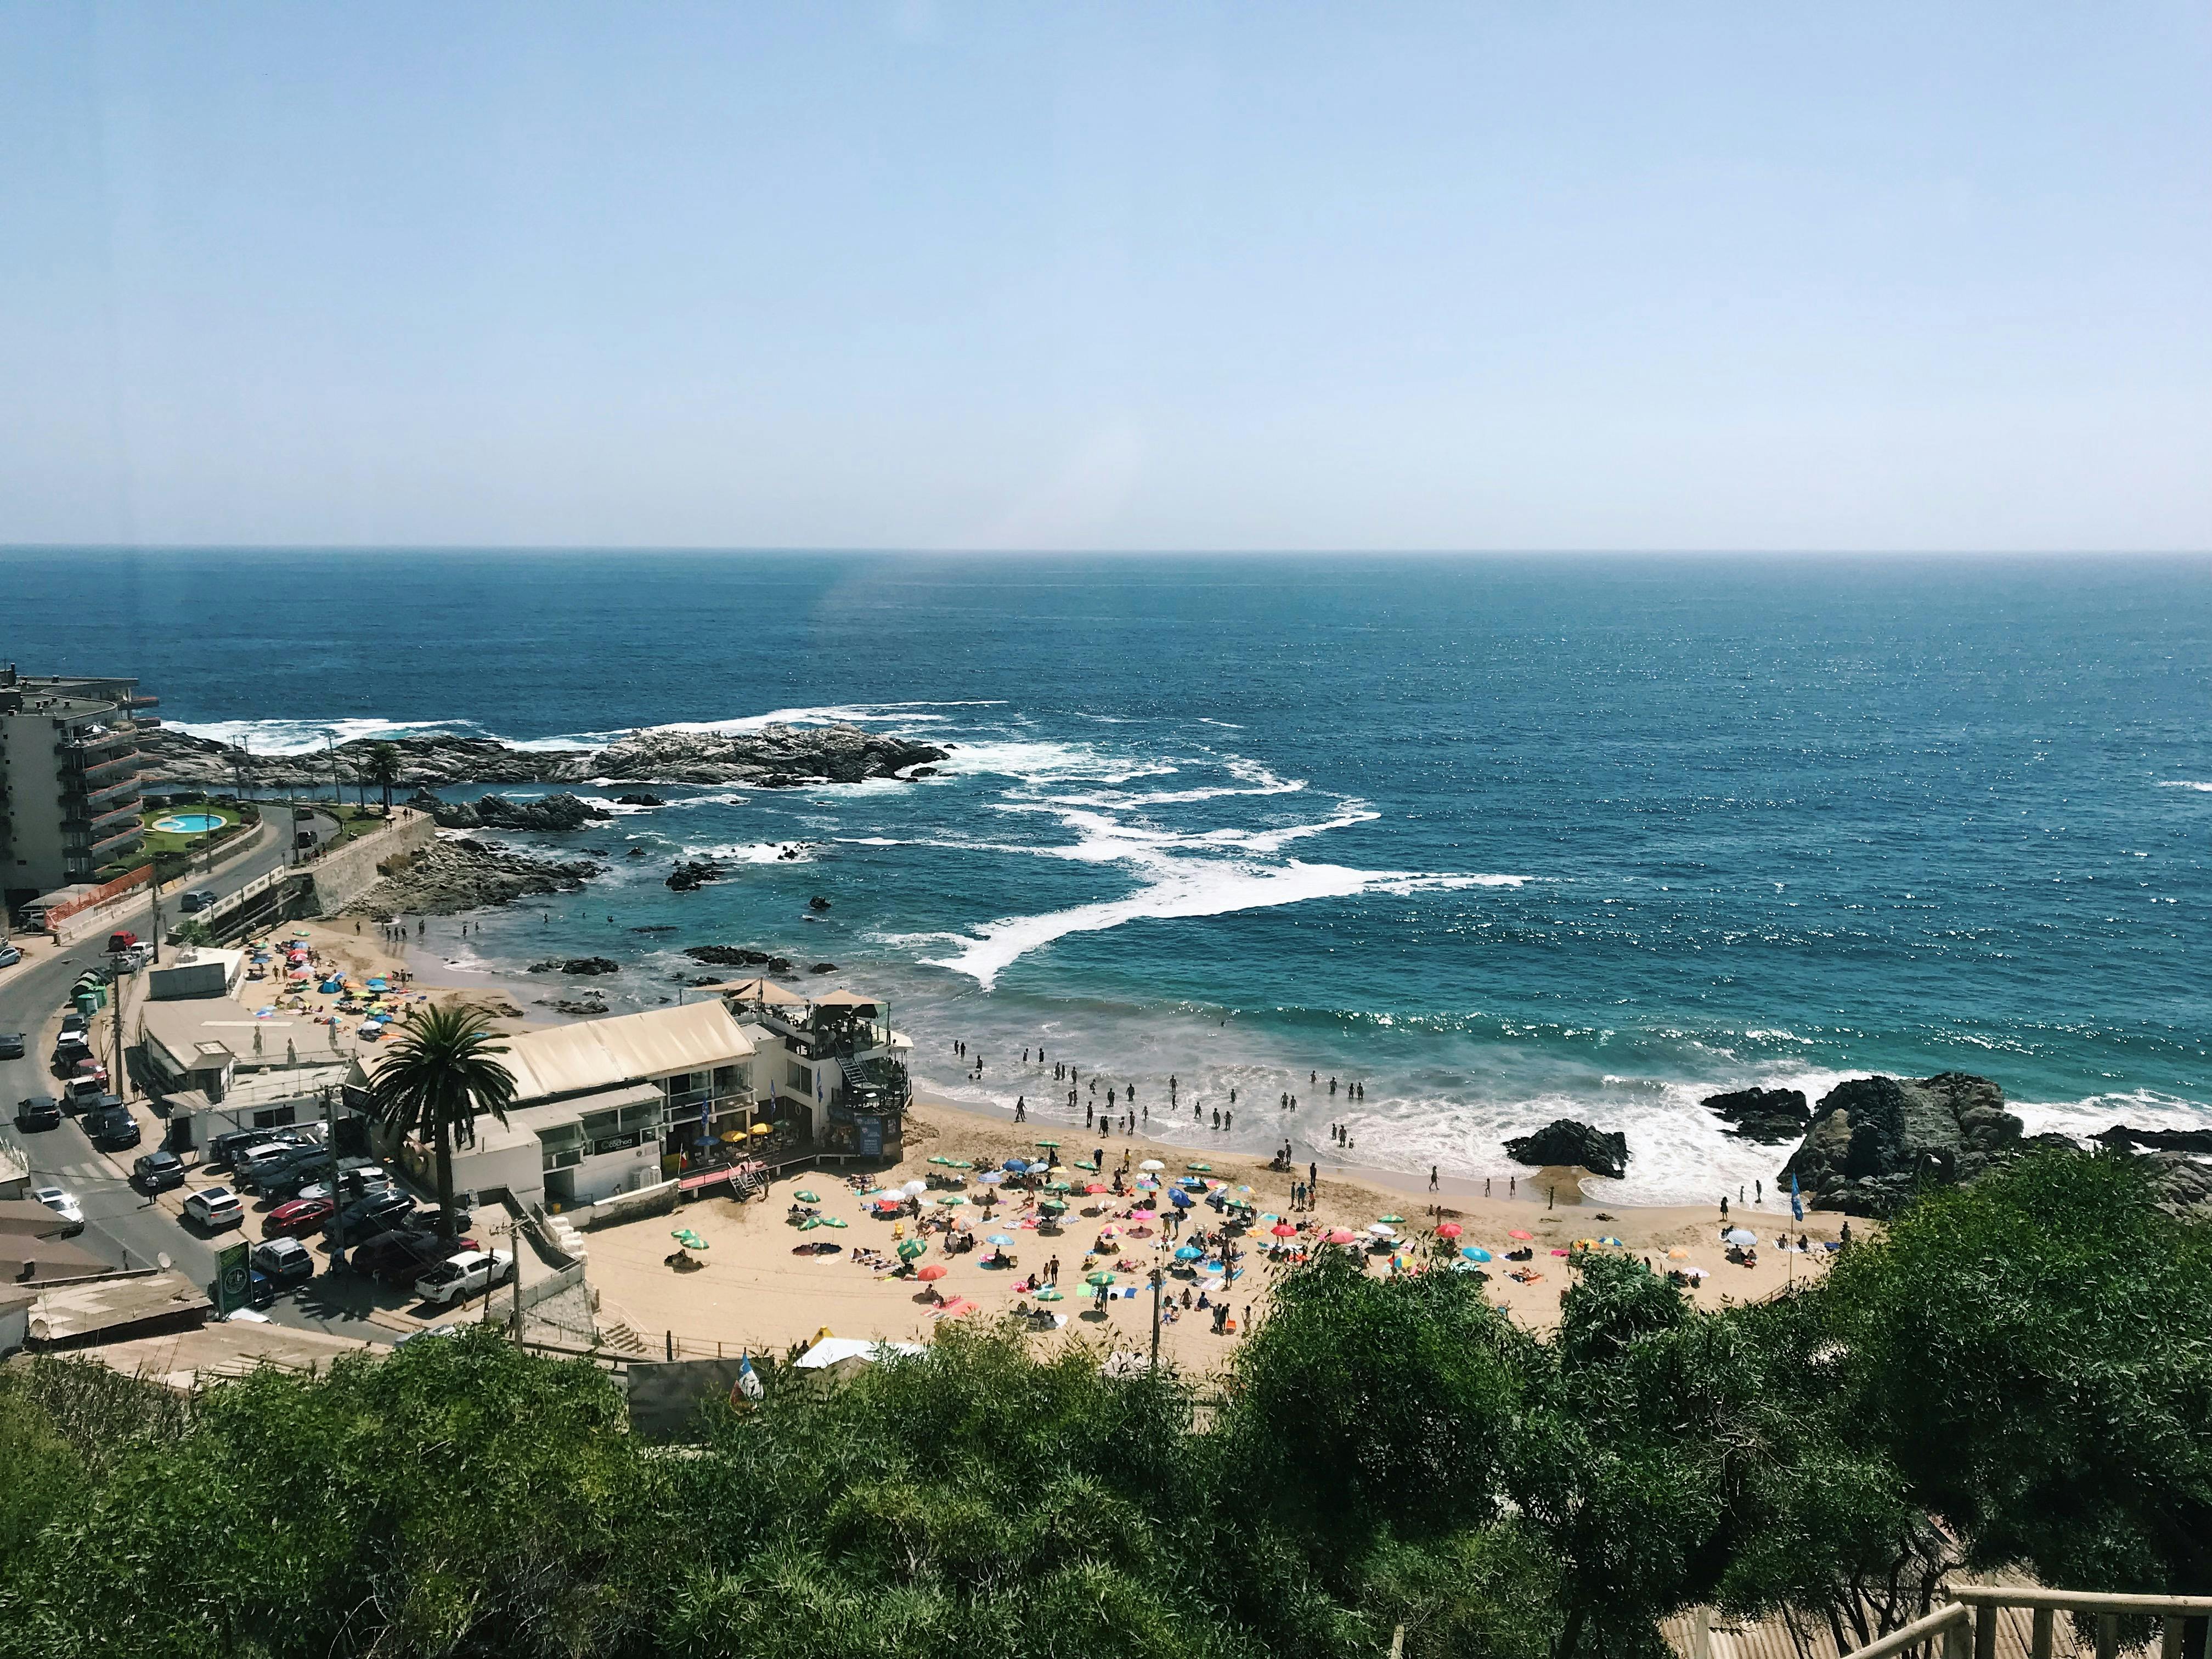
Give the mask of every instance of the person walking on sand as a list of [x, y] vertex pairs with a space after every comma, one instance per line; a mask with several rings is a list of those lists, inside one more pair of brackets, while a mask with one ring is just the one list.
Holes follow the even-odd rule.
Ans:
[[1729, 1213], [1728, 1200], [1724, 1193], [1720, 1198], [1720, 1216], [1723, 1221], [1727, 1220]]
[[1432, 1165], [1429, 1182], [1429, 1190], [1437, 1192], [1439, 1188], [1438, 1166]]

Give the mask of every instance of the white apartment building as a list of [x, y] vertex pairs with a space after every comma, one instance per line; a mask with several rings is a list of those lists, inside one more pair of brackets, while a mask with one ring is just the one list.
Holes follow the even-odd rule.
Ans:
[[155, 700], [137, 696], [135, 680], [21, 677], [11, 665], [0, 671], [0, 886], [11, 907], [70, 884], [88, 882], [98, 869], [136, 851], [143, 843], [136, 711]]

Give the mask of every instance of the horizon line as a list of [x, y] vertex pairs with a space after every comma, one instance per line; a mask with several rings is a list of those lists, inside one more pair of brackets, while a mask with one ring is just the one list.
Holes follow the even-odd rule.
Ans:
[[1373, 547], [1370, 548], [1165, 547], [1017, 548], [675, 543], [667, 544], [372, 542], [0, 542], [0, 555], [112, 553], [434, 553], [522, 555], [693, 555], [878, 557], [1036, 558], [1277, 558], [1314, 559], [1425, 558], [1582, 558], [2034, 559], [2202, 559], [2212, 557], [2212, 548], [1771, 547]]

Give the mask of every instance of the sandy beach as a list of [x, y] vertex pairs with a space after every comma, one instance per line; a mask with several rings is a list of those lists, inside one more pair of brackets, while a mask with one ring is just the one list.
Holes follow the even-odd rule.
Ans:
[[[1152, 1310], [1146, 1274], [1173, 1248], [1162, 1223], [1129, 1218], [1139, 1200], [1078, 1196], [1057, 1234], [1015, 1223], [1018, 1198], [988, 1223], [981, 1205], [924, 1206], [932, 1218], [956, 1214], [979, 1242], [974, 1253], [945, 1255], [935, 1232], [918, 1264], [945, 1269], [929, 1285], [856, 1261], [855, 1252], [889, 1255], [917, 1226], [877, 1218], [837, 1169], [823, 1167], [778, 1179], [765, 1201], [712, 1197], [689, 1202], [678, 1215], [599, 1229], [589, 1235], [590, 1279], [602, 1298], [602, 1322], [622, 1320], [657, 1351], [672, 1334], [684, 1352], [782, 1350], [826, 1328], [836, 1335], [925, 1341], [945, 1317], [937, 1297], [972, 1304], [957, 1317], [994, 1317], [1022, 1302], [1065, 1319], [1057, 1330], [1134, 1352], [1148, 1348]], [[1753, 1267], [1728, 1261], [1717, 1206], [1605, 1207], [1585, 1198], [1577, 1169], [1528, 1170], [1515, 1198], [1480, 1196], [1479, 1183], [1445, 1178], [1436, 1193], [1392, 1172], [1320, 1167], [1311, 1209], [1291, 1213], [1291, 1173], [1237, 1152], [1203, 1154], [1136, 1137], [1027, 1123], [925, 1097], [910, 1112], [904, 1159], [868, 1181], [886, 1188], [949, 1173], [931, 1158], [996, 1163], [1039, 1154], [1039, 1139], [1060, 1139], [1065, 1160], [1103, 1150], [1105, 1174], [1155, 1158], [1172, 1179], [1196, 1164], [1255, 1205], [1263, 1218], [1241, 1238], [1242, 1270], [1207, 1300], [1231, 1303], [1237, 1334], [1215, 1334], [1211, 1313], [1194, 1305], [1206, 1279], [1170, 1274], [1175, 1316], [1162, 1322], [1162, 1353], [1189, 1370], [1218, 1368], [1252, 1320], [1264, 1317], [1279, 1266], [1262, 1253], [1277, 1218], [1361, 1232], [1393, 1214], [1401, 1249], [1368, 1256], [1375, 1271], [1386, 1271], [1394, 1253], [1408, 1269], [1435, 1262], [1436, 1226], [1454, 1223], [1464, 1231], [1452, 1243], [1490, 1250], [1486, 1291], [1493, 1303], [1534, 1329], [1554, 1325], [1577, 1241], [1605, 1239], [1658, 1268], [1706, 1270], [1689, 1295], [1700, 1307], [1758, 1299], [1825, 1267], [1844, 1218], [1819, 1213], [1791, 1224], [1785, 1206], [1731, 1206], [1730, 1224], [1750, 1227], [1761, 1243]], [[483, 1007], [501, 1030], [519, 1032], [551, 1021], [520, 985], [452, 984], [435, 955], [348, 919], [301, 923], [318, 960], [364, 977], [407, 969], [430, 999]], [[691, 1272], [666, 1266], [675, 1227], [690, 1227], [708, 1243]], [[1017, 1288], [1057, 1255], [1061, 1298], [1042, 1304]], [[801, 1192], [815, 1194], [818, 1213], [848, 1224], [799, 1233], [787, 1213]], [[1115, 1294], [1101, 1310], [1084, 1278], [1095, 1270], [1115, 1273]], [[1015, 1267], [985, 1265], [991, 1235], [1008, 1237]], [[1784, 1229], [1813, 1243], [1807, 1254], [1773, 1248]], [[1200, 1204], [1185, 1227], [1219, 1227], [1222, 1216]], [[1525, 1263], [1508, 1261], [1507, 1251], [1524, 1245], [1534, 1254]], [[1118, 1235], [1099, 1249], [1099, 1232], [1111, 1225]], [[986, 1189], [972, 1183], [960, 1189], [973, 1201]]]
[[[621, 1318], [657, 1350], [672, 1332], [685, 1352], [781, 1349], [826, 1328], [837, 1336], [926, 1340], [943, 1318], [927, 1285], [855, 1260], [856, 1250], [888, 1257], [898, 1242], [915, 1237], [915, 1222], [878, 1219], [836, 1170], [822, 1169], [777, 1180], [766, 1200], [696, 1200], [676, 1216], [597, 1230], [589, 1235], [590, 1274], [603, 1299], [602, 1318]], [[1261, 1254], [1275, 1217], [1363, 1231], [1383, 1216], [1401, 1215], [1400, 1258], [1408, 1267], [1433, 1261], [1434, 1226], [1454, 1222], [1464, 1230], [1455, 1243], [1489, 1249], [1487, 1293], [1513, 1317], [1536, 1329], [1555, 1324], [1576, 1240], [1610, 1237], [1656, 1267], [1707, 1270], [1692, 1299], [1705, 1308], [1763, 1297], [1824, 1267], [1844, 1218], [1822, 1216], [1797, 1227], [1783, 1211], [1731, 1210], [1762, 1242], [1755, 1267], [1730, 1264], [1719, 1238], [1719, 1216], [1699, 1206], [1603, 1210], [1575, 1200], [1571, 1170], [1532, 1171], [1533, 1186], [1553, 1185], [1559, 1200], [1408, 1196], [1378, 1182], [1322, 1172], [1313, 1212], [1288, 1215], [1291, 1176], [1251, 1158], [1224, 1155], [1198, 1160], [1232, 1190], [1246, 1188], [1262, 1219], [1241, 1239], [1244, 1270], [1224, 1288], [1239, 1334], [1216, 1335], [1209, 1313], [1180, 1309], [1208, 1280], [1171, 1275], [1178, 1316], [1162, 1328], [1162, 1352], [1182, 1367], [1204, 1371], [1220, 1366], [1250, 1321], [1264, 1318], [1277, 1267]], [[966, 1206], [924, 1207], [929, 1215], [957, 1214], [977, 1236], [975, 1252], [946, 1256], [935, 1233], [917, 1266], [941, 1265], [936, 1292], [974, 1304], [964, 1317], [994, 1317], [1023, 1301], [1066, 1316], [1065, 1332], [1133, 1352], [1149, 1346], [1152, 1306], [1146, 1273], [1172, 1257], [1162, 1224], [1128, 1219], [1140, 1199], [1076, 1196], [1058, 1235], [1019, 1223], [1020, 1200], [999, 1205], [994, 1223], [971, 1200], [986, 1189], [969, 1184]], [[920, 1103], [910, 1115], [905, 1158], [879, 1177], [884, 1188], [948, 1173], [931, 1158], [994, 1162], [1039, 1152], [1029, 1127], [1007, 1124], [939, 1103]], [[1079, 1158], [1103, 1146], [1107, 1172], [1158, 1156], [1173, 1178], [1194, 1161], [1133, 1139], [1062, 1136], [1061, 1158]], [[1063, 1300], [1041, 1304], [1015, 1288], [1057, 1255]], [[665, 1266], [674, 1228], [689, 1226], [708, 1243], [693, 1272]], [[817, 1212], [848, 1224], [799, 1232], [788, 1214], [802, 1192], [816, 1194]], [[1115, 1297], [1100, 1311], [1085, 1277], [1095, 1270], [1116, 1273]], [[985, 1266], [990, 1235], [1009, 1237], [1017, 1267]], [[1773, 1249], [1784, 1225], [1814, 1241], [1809, 1255]], [[1530, 1261], [1507, 1261], [1515, 1231], [1529, 1234]], [[1218, 1228], [1221, 1216], [1200, 1204], [1185, 1226]], [[1375, 1271], [1388, 1270], [1389, 1253], [1368, 1257]], [[815, 1242], [837, 1243], [836, 1253], [811, 1254]], [[1099, 1232], [1111, 1224], [1119, 1235], [1100, 1248]]]

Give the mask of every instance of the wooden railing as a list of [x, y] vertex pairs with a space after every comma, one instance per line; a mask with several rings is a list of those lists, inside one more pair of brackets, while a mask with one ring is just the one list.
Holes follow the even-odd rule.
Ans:
[[2052, 1659], [2055, 1620], [2059, 1612], [2092, 1616], [2096, 1620], [2095, 1659], [2118, 1659], [2122, 1618], [2156, 1618], [2160, 1622], [2160, 1659], [2185, 1659], [2185, 1635], [2189, 1621], [2212, 1616], [2212, 1596], [2170, 1596], [2125, 1594], [2104, 1595], [2025, 1586], [1953, 1584], [1942, 1590], [1950, 1603], [1852, 1652], [1844, 1659], [1885, 1659], [1941, 1637], [1943, 1659], [1997, 1659], [1999, 1613], [2007, 1607], [2032, 1612], [2030, 1659]]

